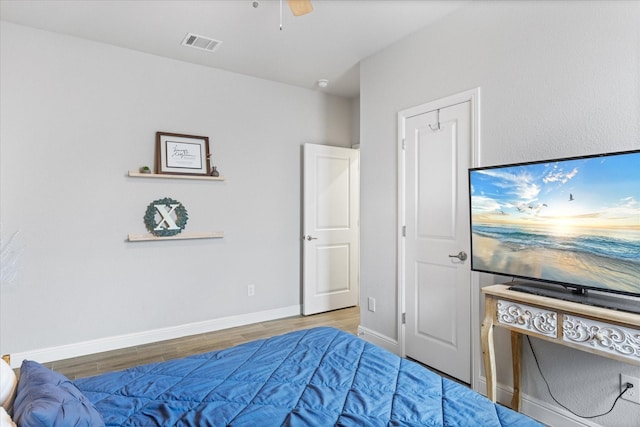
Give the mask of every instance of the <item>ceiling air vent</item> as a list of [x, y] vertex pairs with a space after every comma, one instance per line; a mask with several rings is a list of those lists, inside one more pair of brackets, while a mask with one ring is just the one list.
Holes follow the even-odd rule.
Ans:
[[182, 43], [182, 45], [212, 52], [223, 42], [199, 35], [188, 33]]

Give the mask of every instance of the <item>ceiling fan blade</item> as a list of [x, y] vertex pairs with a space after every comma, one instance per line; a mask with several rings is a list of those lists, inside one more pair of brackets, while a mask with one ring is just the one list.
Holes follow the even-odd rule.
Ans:
[[299, 16], [307, 14], [313, 11], [313, 7], [310, 0], [288, 0], [289, 6], [294, 16]]

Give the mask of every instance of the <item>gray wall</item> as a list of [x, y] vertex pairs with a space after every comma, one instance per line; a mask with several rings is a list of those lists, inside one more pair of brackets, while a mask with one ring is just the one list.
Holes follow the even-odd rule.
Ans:
[[[366, 306], [366, 297], [373, 296], [377, 302], [377, 312], [361, 311], [361, 326], [391, 340], [398, 339], [396, 236], [397, 220], [397, 113], [402, 110], [476, 87], [481, 87], [480, 164], [490, 165], [640, 148], [640, 2], [559, 1], [545, 2], [475, 2], [362, 62], [361, 67], [361, 234], [361, 305]], [[640, 368], [536, 341], [544, 370], [559, 398], [579, 413], [590, 414], [607, 411], [619, 389], [618, 372], [640, 376]], [[544, 408], [555, 408], [530, 359], [529, 351], [525, 350], [523, 390], [530, 402]], [[640, 406], [621, 401], [612, 415], [594, 420], [606, 426], [636, 426], [640, 415]], [[500, 339], [499, 381], [510, 387], [508, 340]], [[483, 275], [478, 279], [481, 284], [493, 283], [494, 277]], [[480, 355], [476, 347], [475, 365], [479, 366]]]
[[[14, 353], [59, 346], [264, 311], [300, 307], [300, 218], [301, 146], [304, 142], [351, 146], [351, 101], [291, 86], [171, 60], [2, 22], [0, 42], [1, 199], [0, 208], [3, 240], [20, 231], [12, 246], [22, 252], [16, 263], [17, 279], [2, 286], [0, 302], [0, 353]], [[156, 130], [209, 136], [216, 165], [228, 180], [221, 182], [136, 179], [127, 177], [127, 171], [153, 164]], [[225, 239], [138, 243], [125, 243], [127, 233], [146, 233], [142, 217], [150, 201], [167, 196], [181, 201], [190, 212], [186, 231], [225, 231]], [[247, 297], [247, 284], [256, 284], [256, 297]]]

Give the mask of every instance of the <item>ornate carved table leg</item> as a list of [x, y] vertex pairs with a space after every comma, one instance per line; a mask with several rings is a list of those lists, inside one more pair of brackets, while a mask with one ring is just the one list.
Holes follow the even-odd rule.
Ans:
[[496, 401], [496, 380], [495, 357], [493, 335], [495, 307], [495, 300], [489, 296], [485, 296], [485, 317], [482, 324], [481, 331], [481, 339], [483, 358], [485, 370], [487, 391], [487, 397], [494, 402]]

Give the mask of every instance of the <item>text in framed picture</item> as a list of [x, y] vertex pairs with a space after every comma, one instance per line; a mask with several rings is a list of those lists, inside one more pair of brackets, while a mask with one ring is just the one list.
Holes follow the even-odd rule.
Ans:
[[210, 153], [209, 144], [209, 138], [204, 136], [198, 136], [161, 132], [156, 132], [156, 173], [161, 174], [177, 174], [206, 175], [210, 175], [210, 165], [208, 159]]

